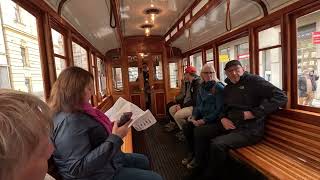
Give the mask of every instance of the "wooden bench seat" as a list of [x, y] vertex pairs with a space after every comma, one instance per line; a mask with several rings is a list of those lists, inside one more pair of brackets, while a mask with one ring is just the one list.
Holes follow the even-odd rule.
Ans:
[[258, 170], [270, 179], [284, 179], [286, 180], [293, 179], [320, 180], [320, 127], [315, 125], [310, 124], [291, 119], [285, 118], [274, 115], [268, 119], [264, 140], [258, 144], [230, 151], [232, 157], [244, 161]]

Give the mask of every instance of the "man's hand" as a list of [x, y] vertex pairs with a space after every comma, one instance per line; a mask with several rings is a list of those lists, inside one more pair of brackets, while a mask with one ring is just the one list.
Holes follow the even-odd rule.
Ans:
[[246, 120], [250, 119], [254, 119], [255, 117], [251, 111], [246, 111], [242, 112], [244, 113], [244, 119]]
[[192, 120], [192, 122], [194, 125], [194, 126], [198, 127], [204, 125], [205, 123], [205, 121], [201, 119], [197, 120]]
[[232, 129], [236, 129], [236, 128], [233, 123], [232, 121], [227, 118], [222, 118], [221, 121], [222, 124], [225, 129], [228, 130]]

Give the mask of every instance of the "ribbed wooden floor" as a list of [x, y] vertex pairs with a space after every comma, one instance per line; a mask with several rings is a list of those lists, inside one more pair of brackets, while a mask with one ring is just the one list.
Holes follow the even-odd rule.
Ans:
[[[175, 138], [174, 133], [168, 133], [163, 131], [163, 127], [159, 122], [145, 131], [141, 132], [133, 131], [133, 146], [134, 152], [144, 154], [148, 156], [151, 162], [151, 166], [154, 171], [158, 173], [166, 180], [179, 180], [187, 173], [187, 169], [181, 164], [181, 160], [183, 159], [186, 154], [185, 145], [183, 142], [180, 142]], [[230, 172], [234, 177], [229, 178], [231, 179], [238, 180], [242, 179], [251, 180], [257, 180], [266, 179], [261, 174], [252, 169], [248, 168], [241, 163], [234, 161], [230, 162]]]
[[142, 153], [148, 156], [151, 162], [152, 169], [157, 172], [166, 180], [181, 180], [182, 175], [186, 173], [186, 169], [180, 162], [184, 157], [186, 153], [185, 147], [184, 143], [177, 141], [175, 137], [174, 138], [174, 133], [168, 133], [163, 131], [163, 127], [159, 123], [142, 132], [133, 131], [133, 140], [134, 152], [138, 153]]

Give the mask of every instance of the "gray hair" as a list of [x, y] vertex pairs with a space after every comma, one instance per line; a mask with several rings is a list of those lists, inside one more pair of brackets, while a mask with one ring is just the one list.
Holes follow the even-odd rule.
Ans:
[[213, 65], [208, 63], [207, 63], [205, 64], [204, 64], [201, 70], [201, 74], [203, 72], [205, 72], [205, 70], [210, 70], [208, 71], [213, 72], [212, 76], [214, 81], [219, 82], [221, 81], [217, 78], [217, 74]]
[[40, 138], [47, 136], [49, 137], [53, 124], [49, 107], [45, 103], [35, 96], [22, 92], [6, 89], [0, 89], [0, 165], [0, 179], [13, 179], [17, 170], [25, 166], [24, 162], [29, 159], [30, 156], [38, 146], [40, 142]]

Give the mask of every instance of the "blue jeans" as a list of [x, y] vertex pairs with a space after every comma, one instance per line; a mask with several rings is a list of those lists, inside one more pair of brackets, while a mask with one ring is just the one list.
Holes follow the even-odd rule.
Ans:
[[114, 180], [129, 180], [127, 179], [134, 180], [162, 180], [162, 177], [158, 174], [154, 172], [149, 170], [150, 169], [149, 162], [148, 158], [144, 155], [135, 153], [129, 153], [125, 155], [123, 160], [124, 166], [118, 170], [114, 177]]

